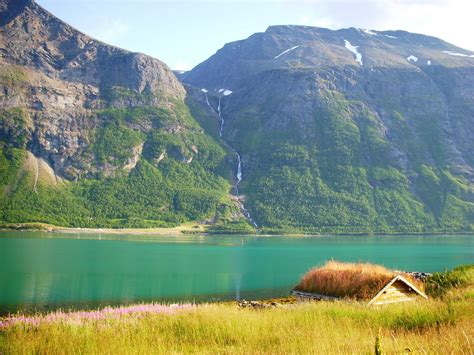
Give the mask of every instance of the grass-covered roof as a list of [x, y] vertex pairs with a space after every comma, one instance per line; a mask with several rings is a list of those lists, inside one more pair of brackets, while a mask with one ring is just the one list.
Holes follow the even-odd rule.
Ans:
[[[351, 298], [359, 300], [367, 300], [372, 298], [392, 279], [397, 275], [401, 273], [386, 268], [382, 266], [368, 263], [348, 263], [333, 261], [329, 261], [323, 266], [314, 268], [308, 271], [301, 279], [295, 290], [323, 295], [327, 296], [345, 298]], [[417, 287], [423, 289], [422, 284], [408, 274], [402, 273], [402, 276]]]

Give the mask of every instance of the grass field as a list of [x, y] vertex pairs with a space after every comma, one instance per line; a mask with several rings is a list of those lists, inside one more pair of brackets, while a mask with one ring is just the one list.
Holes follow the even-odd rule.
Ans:
[[195, 306], [169, 307], [145, 305], [126, 310], [114, 311], [78, 312], [71, 314], [40, 315], [8, 324], [5, 319], [0, 335], [0, 353], [13, 354], [44, 353], [104, 353], [108, 354], [137, 353], [315, 353], [328, 354], [353, 353], [370, 354], [375, 352], [376, 337], [379, 337], [382, 350], [386, 353], [415, 353], [424, 354], [439, 353], [472, 354], [474, 350], [474, 292], [471, 267], [470, 271], [471, 280], [466, 284], [451, 287], [438, 298], [423, 301], [372, 308], [358, 302], [317, 302], [262, 309], [239, 308], [236, 304], [214, 304]]

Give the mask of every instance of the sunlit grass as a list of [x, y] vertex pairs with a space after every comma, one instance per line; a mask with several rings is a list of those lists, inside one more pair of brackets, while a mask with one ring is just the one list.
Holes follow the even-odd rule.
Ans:
[[110, 312], [109, 316], [99, 317], [83, 317], [79, 323], [76, 317], [67, 318], [59, 317], [54, 321], [40, 321], [36, 324], [17, 323], [2, 329], [0, 340], [0, 353], [123, 353], [171, 353], [180, 352], [215, 353], [373, 353], [376, 337], [380, 334], [383, 351], [390, 353], [403, 353], [407, 349], [419, 353], [472, 353], [474, 303], [468, 295], [472, 293], [472, 288], [440, 300], [432, 300], [370, 308], [361, 303], [331, 302], [308, 303], [278, 308], [257, 309], [241, 309], [233, 304], [214, 304], [195, 307], [183, 307], [170, 312]]

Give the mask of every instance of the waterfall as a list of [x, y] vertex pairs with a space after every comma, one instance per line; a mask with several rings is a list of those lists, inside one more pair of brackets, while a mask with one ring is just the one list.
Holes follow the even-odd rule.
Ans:
[[219, 94], [218, 105], [218, 115], [221, 121], [221, 123], [219, 131], [219, 136], [222, 137], [222, 135], [224, 127], [224, 120], [221, 115], [221, 100], [222, 96], [223, 95]]
[[236, 186], [241, 182], [242, 178], [242, 164], [240, 155], [237, 151], [236, 154], [238, 159], [238, 163], [236, 176], [237, 180]]
[[208, 97], [208, 90], [204, 88], [202, 88], [201, 91], [202, 92], [204, 93], [206, 103], [211, 110], [215, 113], [216, 113], [216, 112], [210, 103]]
[[[222, 137], [223, 135], [224, 123], [225, 123], [224, 119], [221, 114], [221, 103], [222, 97], [232, 94], [232, 91], [223, 89], [219, 90], [218, 104], [216, 112], [208, 100], [207, 89], [204, 88], [200, 90], [204, 93], [205, 99], [207, 104], [213, 112], [217, 114], [221, 122], [219, 130], [219, 136]], [[240, 155], [237, 151], [232, 145], [228, 144], [231, 150], [232, 150], [236, 153], [238, 163], [237, 164], [236, 174], [235, 176], [237, 181], [234, 186], [235, 194], [237, 196], [239, 195], [238, 184], [242, 181], [243, 177], [242, 166], [242, 160]], [[251, 216], [247, 209], [245, 207], [241, 201], [241, 208], [242, 212], [247, 219], [258, 229], [258, 226]]]

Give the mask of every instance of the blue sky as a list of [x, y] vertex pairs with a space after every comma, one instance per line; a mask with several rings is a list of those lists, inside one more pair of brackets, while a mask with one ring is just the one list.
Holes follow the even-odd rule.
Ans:
[[133, 51], [142, 52], [162, 60], [173, 69], [187, 70], [198, 64], [213, 54], [226, 43], [245, 38], [256, 32], [263, 32], [269, 25], [286, 24], [298, 24], [332, 28], [357, 27], [381, 30], [400, 29], [437, 36], [463, 48], [474, 50], [474, 40], [472, 20], [474, 9], [473, 0], [374, 0], [370, 1], [352, 0], [333, 1], [327, 0], [238, 0], [203, 1], [199, 0], [174, 1], [152, 0], [36, 0], [39, 4], [63, 20], [85, 33], [103, 41]]

